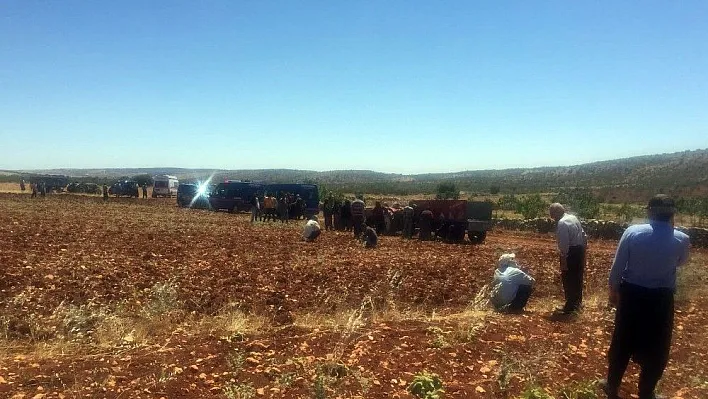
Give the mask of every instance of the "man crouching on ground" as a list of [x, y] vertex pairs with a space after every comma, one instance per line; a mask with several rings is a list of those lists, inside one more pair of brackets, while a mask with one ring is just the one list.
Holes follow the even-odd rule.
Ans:
[[308, 221], [305, 225], [303, 232], [303, 239], [308, 242], [312, 242], [320, 236], [321, 230], [320, 226], [318, 222], [318, 217], [314, 214]]
[[515, 254], [510, 253], [508, 254], [503, 254], [499, 259], [494, 275], [491, 301], [496, 310], [514, 313], [519, 313], [523, 311], [533, 290], [535, 280], [525, 272], [521, 270], [515, 260]]

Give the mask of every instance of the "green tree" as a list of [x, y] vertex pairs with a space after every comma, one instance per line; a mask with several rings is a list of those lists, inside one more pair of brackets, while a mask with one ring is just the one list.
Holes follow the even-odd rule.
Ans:
[[541, 217], [546, 214], [548, 209], [549, 203], [544, 200], [540, 195], [541, 194], [536, 193], [536, 194], [527, 195], [522, 199], [518, 200], [517, 203], [516, 212], [521, 214], [524, 219], [529, 219]]
[[457, 187], [455, 183], [451, 182], [442, 182], [437, 185], [437, 190], [436, 199], [459, 199], [460, 195], [459, 189]]
[[151, 175], [147, 174], [139, 174], [141, 175], [136, 175], [132, 177], [132, 181], [133, 180], [137, 182], [139, 186], [143, 186], [145, 184], [149, 185], [147, 186], [152, 186], [154, 183], [153, 178]]
[[495, 195], [499, 193], [500, 191], [500, 186], [496, 185], [492, 185], [490, 188], [490, 194]]
[[635, 218], [643, 216], [643, 212], [639, 209], [627, 203], [623, 203], [617, 210], [616, 212], [622, 221], [629, 223]]
[[554, 197], [554, 201], [568, 206], [580, 217], [586, 219], [594, 219], [598, 217], [600, 213], [600, 200], [588, 189], [573, 189], [569, 190], [562, 190]]
[[518, 204], [518, 200], [516, 196], [512, 194], [508, 195], [505, 195], [500, 198], [497, 203], [498, 209], [509, 211], [516, 211]]

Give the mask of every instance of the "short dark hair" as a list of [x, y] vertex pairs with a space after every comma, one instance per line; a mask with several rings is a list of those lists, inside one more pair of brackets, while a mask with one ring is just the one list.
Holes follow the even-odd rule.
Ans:
[[646, 208], [648, 211], [650, 219], [664, 222], [668, 222], [676, 212], [675, 203], [672, 198], [664, 194], [658, 194], [651, 198]]

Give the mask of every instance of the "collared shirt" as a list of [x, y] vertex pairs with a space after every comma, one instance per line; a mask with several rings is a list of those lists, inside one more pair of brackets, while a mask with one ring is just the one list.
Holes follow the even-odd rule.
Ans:
[[524, 285], [533, 285], [535, 280], [519, 268], [511, 266], [495, 269], [493, 283], [492, 296], [491, 300], [493, 305], [498, 308], [510, 304], [516, 296], [519, 286]]
[[313, 232], [321, 230], [320, 226], [318, 222], [313, 220], [309, 220], [305, 225], [303, 232], [303, 237], [304, 239], [308, 239], [311, 235]]
[[365, 208], [365, 204], [362, 200], [358, 199], [354, 201], [353, 201], [351, 205], [351, 212], [352, 216], [363, 216], [364, 214]]
[[587, 242], [587, 238], [580, 221], [577, 217], [571, 214], [565, 213], [562, 218], [558, 221], [556, 233], [558, 246], [560, 252], [563, 257], [567, 256], [570, 246], [586, 246]]
[[609, 284], [612, 288], [618, 289], [622, 281], [648, 288], [666, 288], [675, 289], [677, 268], [687, 262], [689, 253], [690, 241], [689, 236], [675, 229], [669, 222], [650, 221], [651, 223], [631, 226], [626, 229], [620, 240], [610, 274]]

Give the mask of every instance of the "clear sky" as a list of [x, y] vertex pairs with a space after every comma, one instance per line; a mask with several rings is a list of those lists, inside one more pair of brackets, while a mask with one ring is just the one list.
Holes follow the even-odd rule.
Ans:
[[0, 10], [0, 169], [135, 167], [288, 168], [321, 170], [358, 169], [408, 173], [574, 164], [629, 156], [708, 147], [708, 0], [661, 1], [341, 1], [137, 0], [103, 1], [68, 0], [56, 1], [2, 0]]

